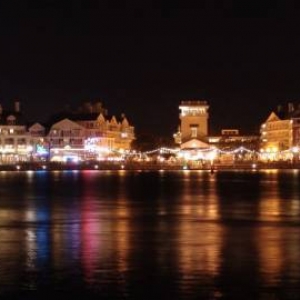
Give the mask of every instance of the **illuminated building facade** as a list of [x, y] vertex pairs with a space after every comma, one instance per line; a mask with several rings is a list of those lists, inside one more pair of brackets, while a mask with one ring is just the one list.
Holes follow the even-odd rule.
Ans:
[[216, 146], [218, 148], [222, 150], [232, 150], [236, 149], [240, 147], [244, 147], [250, 150], [255, 150], [255, 151], [259, 150], [259, 145], [260, 137], [257, 135], [248, 135], [244, 134], [242, 135], [238, 129], [222, 129], [221, 131], [221, 135], [213, 136], [209, 136], [208, 140], [210, 145]]
[[218, 158], [219, 162], [224, 164], [236, 162], [249, 161], [249, 160], [253, 161], [258, 159], [257, 151], [259, 150], [259, 143], [260, 139], [259, 135], [241, 135], [239, 129], [221, 129], [221, 135], [209, 137], [209, 144], [219, 149], [219, 153]]
[[75, 122], [68, 119], [64, 119], [52, 125], [49, 132], [47, 136], [48, 144], [49, 142], [50, 159], [54, 161], [72, 161], [76, 162], [84, 158], [84, 152], [85, 132], [85, 128]]
[[45, 137], [46, 133], [46, 129], [45, 126], [41, 125], [41, 124], [37, 122], [28, 126], [28, 133], [30, 137], [30, 144], [32, 147], [31, 159], [35, 160], [47, 160], [49, 157], [49, 144], [46, 139]]
[[129, 122], [125, 115], [121, 114], [120, 119], [113, 115], [109, 117], [107, 110], [103, 107], [101, 102], [97, 101], [96, 103], [86, 101], [75, 110], [68, 108], [60, 113], [52, 116], [49, 123], [53, 124], [64, 119], [69, 119], [83, 127], [85, 130], [85, 139], [93, 140], [93, 144], [101, 148], [115, 151], [130, 150], [132, 142], [135, 138], [134, 127]]
[[207, 142], [208, 132], [208, 121], [209, 115], [208, 111], [209, 107], [207, 101], [193, 100], [187, 101], [182, 101], [179, 107], [180, 111], [180, 125], [177, 133], [174, 134], [175, 143], [180, 144], [181, 149], [188, 147], [193, 144], [196, 148], [198, 144]]
[[88, 114], [73, 114], [73, 120], [77, 123], [85, 128], [85, 134], [87, 139], [91, 138], [98, 142], [97, 143], [98, 147], [106, 148], [110, 150], [130, 150], [132, 141], [135, 139], [134, 131], [134, 127], [130, 125], [127, 119], [123, 113], [120, 119], [118, 119], [114, 116], [110, 117], [102, 114], [94, 113], [90, 113]]
[[294, 118], [295, 112], [293, 104], [289, 103], [286, 111], [280, 105], [277, 109], [277, 112], [272, 111], [267, 119], [261, 126], [260, 135], [261, 133], [261, 147], [260, 151], [262, 160], [287, 160], [292, 158], [293, 154], [291, 150], [295, 143], [296, 129], [300, 126], [294, 126], [294, 124], [297, 125], [296, 119], [294, 123]]
[[20, 110], [20, 101], [14, 101], [14, 110], [3, 110], [0, 104], [0, 164], [10, 163], [14, 163], [20, 161], [24, 161], [29, 160], [30, 154], [32, 150], [30, 142], [30, 137], [27, 132], [26, 122]]
[[116, 152], [123, 152], [131, 149], [131, 144], [135, 137], [134, 132], [134, 127], [130, 125], [124, 114], [118, 119], [114, 116], [108, 116], [107, 111], [99, 101], [94, 104], [86, 102], [75, 111], [66, 111], [52, 117], [52, 125], [46, 139], [51, 149], [51, 160], [67, 160], [104, 159]]

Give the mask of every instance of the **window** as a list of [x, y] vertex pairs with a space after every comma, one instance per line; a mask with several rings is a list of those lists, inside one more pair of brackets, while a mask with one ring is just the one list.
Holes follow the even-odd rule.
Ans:
[[7, 145], [13, 145], [14, 143], [14, 139], [12, 138], [7, 138], [9, 139], [5, 139], [4, 143]]
[[191, 127], [191, 137], [196, 138], [197, 136], [198, 128], [196, 127]]

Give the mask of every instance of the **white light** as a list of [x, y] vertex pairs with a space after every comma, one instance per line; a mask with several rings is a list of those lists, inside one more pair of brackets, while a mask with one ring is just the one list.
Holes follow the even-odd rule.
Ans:
[[299, 153], [299, 147], [295, 146], [296, 147], [292, 147], [292, 152], [295, 153]]
[[217, 155], [216, 151], [212, 151], [208, 153], [207, 158], [212, 161], [213, 160], [215, 159]]

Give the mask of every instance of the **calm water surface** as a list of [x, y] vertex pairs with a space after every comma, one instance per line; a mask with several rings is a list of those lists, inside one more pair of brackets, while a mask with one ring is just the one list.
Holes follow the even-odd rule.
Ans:
[[300, 299], [300, 171], [222, 172], [211, 173], [204, 171], [152, 172], [102, 171], [75, 171], [53, 172], [38, 171], [34, 172], [0, 172], [0, 299], [14, 296], [19, 299], [44, 299], [62, 295], [75, 299], [188, 299]]

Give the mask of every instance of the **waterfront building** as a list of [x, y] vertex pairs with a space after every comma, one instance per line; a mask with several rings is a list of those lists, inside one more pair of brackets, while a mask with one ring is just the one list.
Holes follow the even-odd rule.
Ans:
[[[70, 153], [75, 151], [78, 159], [105, 159], [117, 153], [121, 154], [131, 149], [132, 142], [135, 138], [134, 131], [134, 127], [130, 125], [125, 115], [123, 113], [119, 119], [114, 116], [108, 116], [107, 111], [99, 101], [94, 104], [89, 101], [85, 102], [75, 110], [68, 110], [51, 117], [52, 126], [47, 137], [50, 145], [52, 160], [57, 159], [62, 159], [62, 157], [70, 157]], [[53, 151], [60, 152], [60, 155], [53, 155]], [[75, 136], [75, 132], [80, 132], [77, 137]], [[68, 154], [63, 155], [63, 151]], [[68, 137], [67, 132], [70, 132]]]
[[300, 146], [300, 104], [297, 105], [299, 106], [294, 107], [293, 105], [293, 112], [291, 120], [292, 120], [292, 140], [293, 138], [292, 146], [294, 154], [297, 154], [295, 153], [299, 152]]
[[259, 135], [247, 134], [240, 134], [240, 129], [221, 129], [221, 135], [209, 136], [208, 140], [210, 145], [215, 147], [219, 149], [219, 154], [218, 158], [220, 162], [225, 163], [231, 163], [235, 161], [242, 161], [257, 160], [257, 152], [259, 149], [259, 143], [260, 139]]
[[75, 162], [84, 159], [85, 149], [84, 145], [85, 141], [85, 128], [73, 121], [66, 118], [52, 125], [49, 132], [47, 136], [47, 140], [49, 144], [49, 153], [51, 161], [62, 161], [66, 162], [70, 161]]
[[34, 123], [28, 124], [20, 110], [20, 101], [15, 101], [13, 110], [3, 110], [0, 104], [0, 163], [14, 163], [22, 161], [43, 161], [47, 160], [70, 161], [76, 161], [86, 159], [106, 159], [114, 156], [123, 157], [131, 148], [132, 142], [135, 138], [134, 128], [129, 122], [124, 113], [118, 118], [115, 116], [108, 116], [107, 111], [99, 100], [95, 103], [85, 102], [74, 111], [72, 111], [68, 108], [61, 113], [52, 116], [46, 126], [39, 123]]
[[177, 132], [173, 136], [176, 143], [180, 145], [180, 150], [177, 156], [181, 160], [184, 167], [191, 167], [200, 168], [205, 166], [208, 162], [212, 165], [213, 161], [216, 157], [217, 154], [216, 149], [211, 147], [208, 143], [208, 121], [209, 115], [208, 111], [209, 107], [207, 101], [201, 100], [185, 100], [187, 101], [182, 101], [179, 107], [180, 111], [180, 124]]
[[259, 135], [249, 134], [240, 134], [240, 130], [238, 129], [222, 129], [221, 131], [221, 135], [211, 136], [208, 137], [209, 144], [214, 146], [221, 150], [228, 151], [234, 150], [241, 147], [251, 150], [258, 151], [259, 149], [259, 145], [260, 137]]
[[25, 161], [29, 160], [32, 152], [32, 147], [30, 141], [30, 137], [27, 132], [26, 121], [20, 109], [20, 103], [17, 99], [14, 103], [14, 110], [4, 110], [0, 104], [0, 164], [15, 163], [21, 161]]
[[129, 122], [125, 114], [121, 114], [120, 119], [113, 115], [109, 116], [107, 111], [99, 101], [93, 104], [92, 102], [86, 101], [76, 109], [73, 110], [69, 108], [61, 113], [54, 115], [50, 119], [50, 123], [54, 123], [66, 118], [82, 126], [85, 130], [85, 138], [89, 144], [100, 149], [104, 149], [110, 151], [123, 151], [131, 149], [131, 145], [135, 137], [134, 127]]
[[32, 159], [35, 161], [44, 161], [48, 159], [49, 159], [49, 148], [50, 146], [46, 138], [46, 127], [43, 125], [37, 122], [34, 123], [28, 126], [28, 133], [30, 137], [30, 143], [32, 147]]
[[294, 158], [297, 151], [295, 151], [296, 147], [299, 147], [300, 129], [300, 113], [299, 108], [295, 109], [294, 103], [288, 103], [287, 109], [281, 106], [277, 106], [277, 111], [272, 111], [268, 118], [261, 126], [260, 135], [261, 133], [261, 159], [270, 161], [277, 160], [290, 160]]
[[207, 101], [199, 100], [190, 100], [186, 101], [182, 101], [179, 107], [180, 111], [180, 116], [179, 114], [180, 122], [178, 132], [174, 134], [175, 143], [179, 144], [181, 149], [194, 148], [201, 148], [210, 146], [207, 144], [208, 138], [208, 121], [209, 115], [208, 111], [209, 107]]
[[73, 114], [72, 119], [77, 123], [85, 128], [86, 139], [94, 140], [93, 141], [94, 144], [101, 148], [107, 149], [110, 151], [114, 151], [130, 150], [132, 142], [135, 138], [134, 131], [134, 127], [130, 125], [127, 119], [123, 113], [119, 119], [114, 116], [108, 116], [101, 113], [82, 113], [80, 114]]

